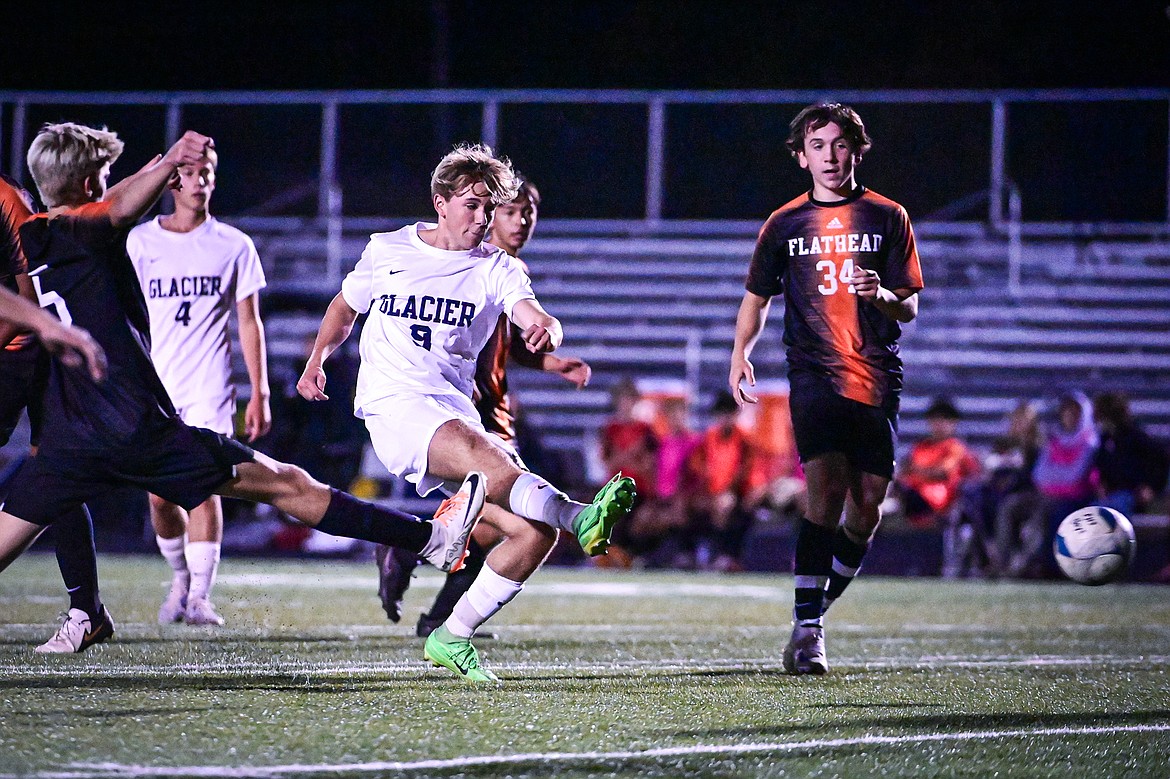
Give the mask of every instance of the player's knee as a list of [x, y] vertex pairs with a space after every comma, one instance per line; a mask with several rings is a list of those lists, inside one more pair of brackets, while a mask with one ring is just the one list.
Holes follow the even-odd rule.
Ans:
[[282, 493], [289, 497], [296, 497], [305, 496], [323, 486], [306, 471], [298, 466], [287, 464], [281, 464], [277, 469], [277, 482]]

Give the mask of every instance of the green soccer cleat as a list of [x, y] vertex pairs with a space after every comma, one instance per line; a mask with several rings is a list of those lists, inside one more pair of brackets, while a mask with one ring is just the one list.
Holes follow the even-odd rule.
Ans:
[[499, 678], [493, 673], [480, 665], [477, 650], [468, 639], [457, 637], [444, 626], [439, 626], [428, 636], [424, 646], [424, 658], [430, 661], [436, 666], [445, 667], [453, 671], [471, 683], [492, 683], [499, 682]]
[[619, 472], [600, 490], [591, 504], [581, 511], [574, 522], [574, 531], [583, 550], [590, 556], [597, 556], [605, 554], [609, 546], [610, 538], [616, 523], [631, 511], [636, 494], [635, 483], [631, 478], [624, 476]]

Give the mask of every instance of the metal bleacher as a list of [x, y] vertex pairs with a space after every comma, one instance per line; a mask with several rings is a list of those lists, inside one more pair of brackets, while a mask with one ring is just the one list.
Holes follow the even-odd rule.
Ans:
[[[449, 90], [93, 93], [0, 91], [0, 149], [10, 174], [23, 178], [25, 150], [38, 123], [63, 118], [113, 126], [142, 155], [174, 140], [187, 125], [211, 132], [224, 150], [216, 212], [254, 237], [271, 283], [263, 298], [274, 376], [288, 377], [319, 323], [320, 316], [372, 232], [400, 227], [428, 210], [424, 183], [437, 155], [458, 140], [482, 140], [523, 161], [548, 200], [536, 238], [525, 251], [540, 299], [566, 324], [565, 350], [588, 358], [595, 370], [592, 386], [578, 393], [554, 377], [517, 369], [511, 381], [530, 419], [551, 447], [578, 457], [607, 412], [607, 389], [623, 375], [681, 382], [693, 391], [699, 424], [712, 395], [724, 386], [737, 306], [756, 228], [781, 195], [807, 184], [781, 147], [787, 120], [802, 105], [830, 98], [859, 106], [889, 155], [866, 165], [864, 180], [907, 204], [916, 225], [926, 278], [919, 320], [906, 328], [903, 441], [924, 433], [922, 413], [934, 394], [950, 395], [966, 415], [961, 430], [982, 446], [1000, 430], [1002, 416], [1021, 398], [1048, 400], [1063, 389], [1127, 390], [1138, 418], [1156, 434], [1170, 439], [1170, 177], [1150, 176], [1149, 159], [1166, 159], [1167, 88], [1068, 90], [556, 90]], [[784, 377], [778, 306], [753, 358], [761, 380]], [[1124, 136], [1139, 152], [1112, 157], [1105, 185], [1097, 156], [1083, 154], [1083, 140], [1105, 133]], [[1044, 155], [1036, 155], [1029, 128], [1055, 123], [1066, 131], [1045, 137]], [[565, 121], [574, 116], [574, 134], [540, 133]], [[281, 154], [256, 146], [258, 138], [281, 142]], [[1119, 104], [1132, 121], [1116, 125]]]
[[[1020, 287], [1013, 296], [1005, 283], [1006, 243], [993, 235], [973, 242], [971, 238], [931, 238], [929, 224], [920, 229], [920, 247], [927, 280], [918, 320], [906, 327], [902, 341], [906, 370], [902, 423], [904, 442], [925, 433], [923, 413], [934, 394], [950, 395], [966, 415], [960, 430], [983, 448], [1003, 429], [1003, 417], [1023, 397], [1049, 404], [1061, 390], [1129, 391], [1137, 417], [1155, 434], [1170, 439], [1170, 244], [1145, 241], [1139, 253], [1129, 241], [1114, 255], [1105, 240], [1079, 246], [1025, 242]], [[579, 459], [608, 412], [608, 388], [622, 377], [675, 382], [693, 390], [697, 422], [716, 391], [724, 387], [744, 275], [753, 244], [750, 238], [598, 238], [589, 240], [541, 234], [524, 252], [541, 302], [565, 324], [564, 351], [587, 359], [595, 369], [592, 385], [580, 392], [553, 376], [517, 368], [510, 380], [529, 420], [551, 448]], [[331, 291], [307, 298], [302, 278], [277, 278], [269, 298], [276, 306], [267, 316], [272, 351], [277, 358], [302, 355]], [[782, 309], [779, 299], [753, 358], [759, 379], [783, 378], [784, 354], [779, 340]], [[356, 258], [364, 239], [356, 236], [345, 243]]]

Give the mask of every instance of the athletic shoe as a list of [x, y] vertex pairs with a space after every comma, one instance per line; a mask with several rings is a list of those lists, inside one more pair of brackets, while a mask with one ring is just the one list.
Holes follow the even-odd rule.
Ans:
[[197, 598], [189, 600], [183, 617], [188, 625], [209, 625], [220, 626], [224, 625], [224, 619], [216, 612], [212, 603], [206, 598]]
[[823, 627], [795, 625], [790, 639], [783, 653], [783, 667], [788, 674], [797, 675], [824, 675], [830, 668], [826, 657]]
[[382, 607], [390, 621], [397, 623], [401, 620], [403, 597], [409, 586], [413, 571], [420, 561], [415, 553], [378, 543], [374, 550], [375, 560], [378, 568], [379, 582], [378, 592]]
[[[446, 618], [432, 618], [430, 614], [423, 612], [420, 616], [416, 626], [416, 633], [419, 638], [427, 638], [438, 628], [444, 624]], [[491, 640], [496, 640], [498, 636], [495, 632], [476, 629], [473, 634], [472, 639]]]
[[434, 522], [443, 529], [445, 544], [425, 556], [427, 561], [444, 572], [454, 572], [463, 568], [472, 532], [481, 514], [486, 494], [486, 478], [481, 472], [471, 472], [467, 476], [459, 490], [440, 505], [434, 516]]
[[600, 490], [591, 504], [581, 511], [574, 522], [574, 531], [583, 550], [591, 557], [605, 554], [609, 546], [610, 538], [616, 523], [630, 512], [636, 495], [635, 485], [633, 480], [618, 473]]
[[158, 623], [165, 625], [182, 621], [187, 607], [187, 586], [179, 580], [173, 580], [170, 589], [166, 598], [160, 607], [158, 615]]
[[114, 635], [115, 627], [107, 611], [103, 605], [96, 627], [92, 623], [90, 615], [83, 610], [71, 608], [68, 613], [62, 614], [61, 626], [48, 641], [34, 649], [38, 653], [79, 653], [91, 646], [105, 641]]
[[470, 682], [478, 683], [499, 682], [498, 677], [480, 665], [477, 651], [468, 639], [455, 636], [444, 626], [439, 626], [428, 637], [424, 646], [424, 658], [430, 661], [436, 666], [448, 668]]

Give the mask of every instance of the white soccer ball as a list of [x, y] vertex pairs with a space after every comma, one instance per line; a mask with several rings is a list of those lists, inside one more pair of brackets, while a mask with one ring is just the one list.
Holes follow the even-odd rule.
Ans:
[[1085, 585], [1100, 585], [1115, 580], [1126, 572], [1134, 556], [1136, 545], [1134, 530], [1129, 520], [1119, 512], [1108, 507], [1091, 506], [1076, 510], [1063, 519], [1058, 528], [1053, 545], [1055, 559], [1063, 572], [1072, 580]]

